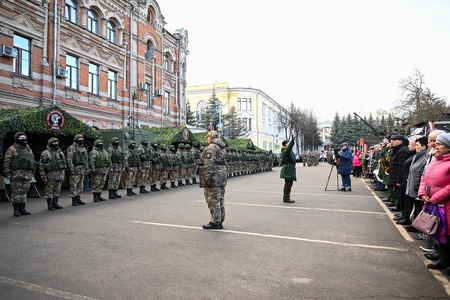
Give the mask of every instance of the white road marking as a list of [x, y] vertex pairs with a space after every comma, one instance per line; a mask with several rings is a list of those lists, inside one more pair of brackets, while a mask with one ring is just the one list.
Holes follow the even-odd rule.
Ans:
[[56, 297], [65, 299], [82, 300], [98, 300], [98, 299], [85, 296], [71, 293], [42, 286], [22, 281], [0, 276], [0, 282], [8, 285], [20, 288], [34, 291]]
[[[343, 246], [352, 247], [366, 248], [384, 250], [389, 250], [396, 251], [407, 252], [410, 250], [400, 248], [384, 246], [369, 245], [363, 244], [356, 244], [337, 242], [322, 240], [309, 239], [305, 238], [293, 237], [276, 235], [237, 231], [223, 229], [219, 230], [211, 230], [216, 232], [231, 233], [253, 236], [280, 239], [300, 241], [327, 244]], [[139, 221], [132, 221], [132, 223], [137, 224], [150, 225], [167, 227], [182, 228], [200, 230], [204, 230], [202, 227], [190, 226], [172, 224], [151, 222]]]
[[[351, 192], [346, 192], [336, 191], [337, 193], [336, 194], [324, 193], [298, 193], [292, 192], [291, 195], [300, 195], [321, 196], [328, 196], [333, 195], [333, 197], [337, 197], [356, 198], [368, 198], [372, 199], [374, 197], [359, 195], [351, 194]], [[248, 190], [244, 190], [232, 189], [230, 190], [226, 190], [226, 192], [253, 193], [276, 194], [282, 194], [282, 191], [278, 191]], [[332, 199], [327, 198], [329, 199], [322, 199], [328, 201]]]

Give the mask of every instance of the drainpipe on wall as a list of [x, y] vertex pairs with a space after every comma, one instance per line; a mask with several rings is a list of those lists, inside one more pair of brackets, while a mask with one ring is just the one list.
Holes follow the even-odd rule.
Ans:
[[[165, 95], [163, 87], [164, 85], [164, 32], [162, 35], [162, 43], [161, 41], [162, 47], [161, 51], [162, 55], [162, 59], [161, 78], [161, 89], [163, 92], [163, 94], [161, 100], [161, 127], [163, 127], [164, 123], [163, 116], [164, 118], [164, 105]], [[170, 101], [170, 100], [171, 99], [167, 100]]]
[[52, 101], [52, 105], [56, 105], [56, 70], [58, 61], [57, 56], [57, 32], [58, 20], [57, 5], [57, 1], [54, 1], [54, 49], [53, 53], [54, 57], [53, 62], [54, 60], [53, 67], [53, 79], [52, 77], [53, 83], [53, 90]]
[[133, 81], [132, 70], [133, 72], [133, 36], [132, 27], [133, 27], [132, 23], [133, 19], [134, 6], [135, 5], [131, 4], [130, 17], [130, 39], [129, 56], [130, 54], [129, 61], [129, 112], [129, 126], [133, 128], [134, 130], [134, 125], [132, 125], [133, 119], [132, 113], [133, 107], [133, 97], [132, 95], [133, 91], [132, 87]]

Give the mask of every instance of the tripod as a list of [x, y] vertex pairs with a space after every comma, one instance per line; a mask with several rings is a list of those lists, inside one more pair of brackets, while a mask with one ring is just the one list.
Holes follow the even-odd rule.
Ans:
[[[333, 169], [335, 166], [335, 164], [332, 164], [331, 167], [329, 175], [327, 181], [325, 189], [325, 191], [330, 191], [328, 190], [327, 189], [329, 182]], [[336, 178], [337, 186], [336, 190], [339, 190], [339, 183], [338, 172], [336, 172]], [[337, 165], [336, 168], [337, 170]]]

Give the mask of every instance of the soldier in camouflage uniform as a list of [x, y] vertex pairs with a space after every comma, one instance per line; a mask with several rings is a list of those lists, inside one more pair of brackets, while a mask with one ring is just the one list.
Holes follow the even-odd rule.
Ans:
[[162, 167], [161, 161], [160, 154], [158, 150], [158, 145], [155, 141], [151, 144], [151, 148], [149, 148], [152, 164], [151, 170], [149, 176], [149, 182], [151, 189], [152, 192], [156, 192], [161, 190], [156, 187], [156, 185], [158, 180], [160, 176], [160, 172]]
[[149, 177], [150, 171], [152, 167], [152, 163], [150, 153], [148, 146], [148, 140], [144, 138], [141, 141], [141, 143], [137, 149], [137, 154], [139, 155], [141, 167], [137, 175], [137, 184], [140, 188], [140, 189], [139, 193], [144, 194], [149, 193], [149, 191], [145, 189], [145, 185], [149, 182]]
[[89, 171], [89, 159], [87, 150], [84, 146], [84, 136], [80, 134], [76, 134], [74, 138], [74, 143], [68, 147], [67, 152], [67, 163], [70, 173], [69, 177], [70, 195], [72, 199], [72, 205], [75, 206], [87, 204], [80, 199], [84, 190], [84, 180]]
[[47, 204], [48, 210], [62, 209], [63, 207], [57, 203], [60, 197], [61, 187], [65, 179], [65, 170], [67, 169], [67, 165], [65, 155], [59, 147], [59, 140], [54, 137], [48, 140], [46, 149], [41, 154], [40, 160], [39, 162], [40, 176], [45, 185], [45, 189], [44, 191]]
[[175, 184], [175, 181], [180, 177], [178, 177], [180, 172], [181, 164], [181, 159], [180, 155], [177, 154], [177, 151], [174, 145], [171, 145], [171, 149], [168, 153], [170, 169], [168, 177], [169, 177], [169, 181], [171, 182], [171, 188], [175, 188], [179, 187]]
[[200, 178], [200, 187], [204, 188], [204, 194], [211, 216], [210, 222], [202, 227], [205, 229], [222, 229], [225, 216], [225, 202], [224, 195], [227, 182], [225, 145], [218, 135], [216, 131], [209, 131], [207, 135], [208, 145], [201, 155]]
[[184, 154], [186, 158], [187, 163], [186, 170], [186, 174], [185, 179], [186, 185], [192, 185], [192, 183], [190, 181], [193, 176], [194, 166], [194, 160], [195, 162], [194, 156], [191, 152], [191, 147], [189, 144], [185, 144], [184, 150], [185, 148]]
[[97, 139], [94, 143], [94, 147], [89, 156], [89, 162], [93, 178], [92, 179], [92, 187], [93, 201], [96, 202], [103, 201], [107, 200], [100, 195], [106, 182], [108, 174], [112, 169], [111, 157], [107, 150], [104, 149], [104, 145], [103, 140]]
[[193, 142], [193, 147], [191, 148], [191, 152], [194, 158], [194, 163], [192, 179], [192, 183], [194, 184], [198, 184], [197, 177], [198, 169], [200, 162], [200, 157], [201, 153], [199, 149], [199, 143], [196, 141]]
[[169, 153], [165, 144], [161, 144], [160, 155], [161, 167], [159, 179], [160, 178], [161, 191], [162, 190], [166, 190], [168, 189], [166, 185], [167, 183], [168, 176], [171, 166], [171, 159]]
[[133, 196], [138, 194], [133, 192], [133, 189], [137, 173], [141, 168], [139, 156], [135, 148], [136, 144], [135, 141], [129, 141], [127, 149], [125, 151], [125, 186], [127, 190], [127, 196]]
[[22, 215], [30, 215], [30, 212], [25, 209], [27, 198], [27, 194], [29, 190], [34, 173], [36, 169], [36, 164], [33, 153], [28, 144], [26, 134], [22, 132], [17, 132], [14, 137], [14, 144], [7, 149], [4, 158], [4, 172], [5, 178], [9, 179], [12, 192], [11, 200], [14, 210], [13, 216], [18, 217]]
[[186, 178], [187, 168], [187, 158], [184, 151], [184, 144], [179, 142], [176, 154], [180, 159], [181, 163], [178, 172], [178, 186], [185, 186], [185, 185], [182, 180]]
[[120, 146], [120, 141], [118, 137], [113, 137], [110, 141], [110, 147], [108, 148], [108, 152], [110, 156], [112, 165], [111, 164], [111, 169], [108, 176], [108, 181], [109, 199], [115, 199], [123, 197], [117, 193], [119, 187], [121, 175], [125, 170], [124, 165], [124, 155], [121, 147]]

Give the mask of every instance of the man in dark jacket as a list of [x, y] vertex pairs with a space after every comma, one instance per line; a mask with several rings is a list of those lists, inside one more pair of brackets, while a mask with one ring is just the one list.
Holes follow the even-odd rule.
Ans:
[[[408, 149], [405, 145], [404, 141], [408, 139], [402, 135], [394, 135], [391, 137], [392, 151], [392, 155], [389, 162], [389, 179], [388, 186], [394, 188], [395, 194], [396, 199], [397, 199], [396, 203], [398, 206], [398, 202], [402, 197], [402, 184], [403, 170], [406, 159], [409, 157], [410, 153]], [[390, 210], [398, 211], [398, 207], [394, 207]]]
[[294, 137], [293, 135], [291, 141], [286, 140], [282, 142], [282, 149], [281, 151], [282, 159], [281, 159], [283, 166], [281, 170], [280, 177], [286, 180], [285, 181], [283, 192], [283, 202], [288, 203], [294, 203], [295, 201], [290, 199], [290, 195], [293, 183], [293, 181], [297, 181], [296, 174], [296, 170], [295, 166], [296, 164], [296, 160], [295, 156], [292, 151], [294, 143]]
[[341, 176], [342, 182], [342, 186], [339, 191], [352, 191], [351, 186], [351, 180], [350, 176], [351, 172], [352, 156], [352, 152], [347, 143], [343, 143], [341, 146], [341, 152], [340, 150], [338, 157], [338, 172]]

